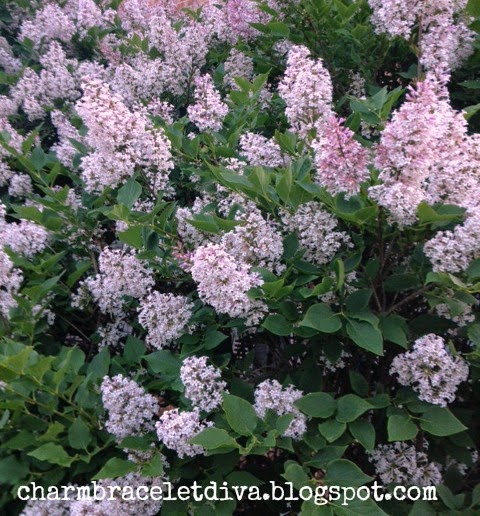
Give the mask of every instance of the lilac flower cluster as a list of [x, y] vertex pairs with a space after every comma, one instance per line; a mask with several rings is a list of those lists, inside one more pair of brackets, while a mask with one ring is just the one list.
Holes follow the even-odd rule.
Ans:
[[293, 439], [301, 439], [306, 430], [306, 426], [307, 418], [292, 403], [303, 396], [303, 392], [290, 385], [284, 388], [281, 385], [277, 380], [265, 380], [256, 387], [254, 395], [255, 399], [254, 409], [259, 417], [264, 418], [266, 414], [267, 410], [272, 410], [279, 416], [290, 414], [295, 416], [283, 434], [286, 437], [290, 437]]
[[213, 426], [213, 422], [200, 421], [200, 415], [198, 407], [191, 412], [185, 411], [180, 413], [178, 408], [165, 411], [155, 425], [159, 440], [168, 448], [174, 450], [180, 458], [187, 456], [193, 456], [204, 453], [203, 447], [187, 442], [194, 437], [205, 428]]
[[129, 436], [140, 436], [153, 430], [154, 428], [154, 421], [159, 411], [159, 406], [157, 401], [154, 396], [145, 392], [145, 390], [134, 381], [127, 378], [120, 374], [111, 378], [107, 376], [104, 377], [101, 386], [102, 401], [105, 408], [108, 412], [108, 418], [106, 424], [106, 428], [119, 442]]
[[228, 112], [228, 107], [221, 99], [220, 95], [215, 89], [212, 79], [209, 75], [204, 75], [195, 79], [195, 104], [190, 105], [187, 110], [191, 121], [195, 123], [201, 131], [219, 131], [222, 127], [223, 120]]
[[430, 462], [425, 451], [418, 451], [414, 446], [404, 442], [395, 442], [391, 444], [380, 444], [370, 453], [369, 460], [374, 464], [376, 472], [383, 484], [388, 484], [392, 483], [404, 485], [411, 485], [422, 486], [437, 485], [442, 483], [442, 479], [441, 466], [434, 462]]
[[206, 412], [210, 412], [222, 404], [222, 395], [227, 386], [226, 382], [221, 380], [221, 371], [213, 366], [207, 364], [207, 357], [194, 357], [189, 357], [184, 360], [180, 370], [180, 377], [185, 389], [184, 393], [186, 398], [191, 401], [194, 407]]
[[396, 375], [400, 384], [410, 386], [418, 393], [421, 400], [444, 407], [455, 400], [455, 394], [459, 384], [467, 380], [469, 371], [467, 363], [460, 358], [452, 356], [446, 347], [443, 338], [433, 334], [429, 334], [416, 340], [412, 350], [396, 356], [391, 364], [390, 373]]
[[193, 305], [184, 296], [176, 296], [170, 293], [164, 294], [154, 291], [149, 294], [140, 302], [138, 321], [148, 332], [146, 338], [146, 343], [151, 347], [157, 349], [161, 349], [170, 344], [182, 335], [186, 330], [190, 317], [191, 319]]

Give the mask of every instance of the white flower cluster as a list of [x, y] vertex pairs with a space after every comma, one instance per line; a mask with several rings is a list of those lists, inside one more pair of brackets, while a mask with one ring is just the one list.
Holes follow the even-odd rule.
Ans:
[[154, 291], [141, 301], [138, 318], [139, 322], [148, 332], [146, 338], [146, 342], [151, 348], [161, 349], [170, 344], [184, 333], [192, 314], [193, 304], [189, 302], [186, 297], [170, 294], [164, 294]]
[[404, 442], [395, 442], [391, 444], [381, 444], [374, 449], [369, 455], [369, 461], [373, 463], [377, 474], [380, 478], [383, 484], [395, 483], [396, 484], [422, 486], [437, 485], [442, 483], [441, 465], [429, 461], [427, 454], [423, 451], [417, 451], [415, 447]]
[[468, 379], [469, 368], [466, 362], [457, 357], [453, 357], [446, 347], [443, 339], [435, 334], [428, 334], [416, 340], [412, 350], [396, 356], [392, 362], [390, 373], [398, 375], [398, 381], [401, 385], [410, 386], [419, 394], [419, 399], [430, 403], [439, 405], [444, 407], [455, 400], [455, 395], [458, 385]]
[[101, 392], [103, 405], [108, 412], [108, 419], [106, 423], [106, 429], [110, 433], [119, 441], [129, 436], [139, 436], [154, 430], [154, 418], [156, 418], [159, 411], [159, 406], [155, 397], [145, 392], [145, 390], [134, 381], [119, 374], [111, 378], [105, 375], [101, 385]]
[[306, 426], [307, 418], [292, 403], [303, 396], [303, 392], [290, 385], [284, 388], [281, 385], [277, 380], [266, 380], [257, 386], [254, 393], [255, 399], [254, 409], [259, 417], [264, 418], [266, 414], [267, 410], [272, 410], [279, 416], [290, 414], [295, 416], [286, 430], [283, 435], [295, 439], [301, 439], [307, 428]]
[[287, 105], [285, 112], [292, 129], [304, 138], [314, 129], [315, 123], [320, 117], [327, 118], [332, 114], [332, 102], [333, 88], [331, 78], [321, 59], [314, 60], [310, 56], [309, 50], [304, 46], [293, 45], [289, 51], [285, 75], [278, 87], [279, 94]]
[[285, 266], [280, 263], [283, 252], [283, 241], [282, 234], [276, 230], [276, 225], [273, 221], [264, 219], [259, 209], [255, 206], [248, 205], [245, 210], [245, 213], [238, 213], [235, 218], [243, 223], [238, 225], [233, 230], [227, 233], [222, 237], [221, 242], [227, 252], [233, 256], [236, 260], [245, 262], [251, 265], [268, 269], [279, 273], [284, 270]]
[[129, 296], [138, 299], [143, 298], [153, 284], [152, 271], [141, 263], [136, 257], [134, 249], [128, 252], [118, 249], [111, 250], [107, 246], [102, 251], [99, 257], [99, 273], [94, 277], [88, 278], [85, 283], [102, 312], [117, 315], [121, 314], [124, 301], [123, 296]]
[[71, 500], [50, 500], [46, 499], [44, 500], [29, 500], [20, 515], [21, 516], [70, 516]]
[[222, 404], [222, 394], [225, 390], [227, 385], [226, 382], [221, 380], [221, 371], [213, 366], [207, 364], [207, 356], [201, 357], [189, 357], [184, 360], [180, 370], [180, 377], [185, 389], [185, 397], [191, 401], [194, 407], [204, 411], [209, 412]]
[[205, 428], [213, 426], [213, 422], [200, 421], [200, 415], [198, 407], [191, 411], [179, 412], [178, 408], [165, 411], [155, 425], [159, 440], [163, 442], [166, 447], [177, 452], [180, 459], [186, 456], [193, 456], [204, 453], [203, 447], [198, 445], [189, 444], [188, 441], [194, 437]]
[[254, 74], [253, 59], [237, 49], [233, 48], [230, 52], [229, 55], [224, 64], [225, 75], [224, 78], [224, 84], [232, 89], [237, 90], [239, 88], [234, 79], [238, 77], [248, 80], [251, 80]]
[[77, 81], [69, 69], [77, 69], [79, 62], [75, 59], [67, 59], [66, 54], [58, 42], [52, 40], [47, 50], [39, 59], [43, 68], [38, 74], [31, 68], [26, 68], [21, 78], [11, 90], [11, 96], [17, 106], [22, 106], [30, 120], [40, 119], [45, 116], [45, 107], [54, 107], [54, 100], [59, 99], [74, 101], [79, 97], [79, 91], [77, 87]]
[[43, 251], [46, 247], [49, 236], [48, 231], [38, 224], [25, 220], [21, 220], [20, 223], [7, 223], [5, 220], [5, 206], [0, 202], [0, 241], [4, 246], [8, 246], [13, 252], [18, 253], [26, 257], [30, 257], [39, 252]]
[[250, 132], [247, 132], [240, 137], [240, 155], [246, 159], [249, 165], [256, 166], [280, 167], [285, 165], [285, 160], [278, 144], [272, 140], [261, 135]]
[[348, 234], [343, 231], [336, 231], [338, 223], [334, 216], [324, 209], [321, 203], [315, 201], [311, 201], [307, 203], [299, 206], [295, 214], [282, 213], [282, 219], [287, 229], [297, 234], [299, 239], [300, 246], [306, 251], [304, 256], [305, 260], [322, 265], [330, 262], [337, 252], [343, 247], [351, 248], [353, 245]]
[[247, 293], [251, 288], [260, 286], [264, 283], [259, 274], [250, 272], [250, 265], [234, 259], [221, 245], [213, 244], [199, 247], [192, 256], [191, 274], [196, 283], [200, 298], [206, 303], [211, 305], [219, 313], [227, 314], [231, 317], [247, 317], [255, 324], [262, 316], [263, 306], [248, 297]]
[[424, 252], [431, 261], [433, 266], [433, 270], [437, 272], [447, 272], [454, 273], [466, 270], [471, 261], [480, 257], [480, 213], [478, 207], [470, 212], [463, 224], [457, 226], [451, 231], [440, 231], [424, 245]]
[[228, 112], [228, 107], [221, 99], [220, 95], [215, 88], [212, 79], [209, 75], [204, 75], [196, 78], [195, 83], [195, 104], [190, 105], [187, 109], [188, 115], [191, 121], [196, 124], [201, 131], [219, 131], [222, 127], [224, 119]]
[[88, 129], [85, 141], [93, 150], [90, 154], [82, 158], [81, 166], [87, 191], [100, 192], [107, 187], [114, 188], [132, 176], [137, 166], [143, 167], [151, 189], [155, 192], [168, 189], [168, 175], [173, 166], [169, 142], [161, 128], [154, 128], [143, 110], [139, 109], [131, 113], [119, 95], [111, 92], [109, 86], [97, 79], [86, 79], [83, 85], [84, 95], [76, 105], [76, 109]]
[[13, 266], [14, 265], [6, 253], [0, 248], [0, 312], [4, 317], [8, 318], [10, 309], [17, 307], [17, 302], [13, 297], [18, 294], [23, 279], [23, 275], [21, 271]]
[[[155, 516], [160, 511], [163, 499], [158, 500], [150, 497], [146, 497], [142, 499], [136, 497], [135, 492], [139, 486], [145, 486], [149, 489], [155, 486], [164, 489], [164, 478], [158, 477], [144, 477], [140, 473], [128, 473], [125, 477], [114, 479], [106, 479], [98, 482], [98, 487], [103, 487], [114, 494], [101, 500], [93, 497], [70, 502], [70, 516], [132, 516], [136, 515], [149, 516]], [[114, 487], [119, 487], [116, 495]]]

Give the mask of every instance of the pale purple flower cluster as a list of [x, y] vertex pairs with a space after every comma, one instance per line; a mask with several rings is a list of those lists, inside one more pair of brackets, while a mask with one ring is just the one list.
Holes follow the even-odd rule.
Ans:
[[50, 500], [46, 499], [44, 500], [29, 500], [20, 514], [20, 516], [71, 516], [71, 508], [72, 502], [69, 500]]
[[114, 315], [121, 315], [124, 301], [123, 296], [129, 296], [138, 299], [143, 298], [154, 283], [152, 275], [152, 271], [136, 258], [135, 251], [126, 252], [120, 249], [111, 250], [106, 246], [102, 251], [99, 257], [99, 273], [94, 277], [88, 278], [85, 283], [103, 313], [110, 313]]
[[214, 86], [213, 81], [209, 74], [195, 78], [195, 103], [191, 105], [187, 108], [188, 115], [191, 121], [196, 124], [201, 131], [218, 131], [222, 128], [224, 119], [228, 112], [228, 107], [221, 99], [220, 95]]
[[[105, 516], [109, 515], [124, 516], [132, 516], [136, 515], [149, 516], [154, 516], [159, 513], [163, 502], [163, 499], [158, 500], [159, 496], [152, 497], [144, 496], [137, 498], [135, 494], [140, 486], [145, 486], [149, 489], [156, 488], [160, 491], [165, 490], [164, 485], [165, 479], [162, 477], [146, 477], [136, 472], [132, 472], [123, 477], [112, 479], [105, 479], [101, 480], [97, 483], [98, 488], [105, 488], [108, 494], [112, 493], [114, 496], [107, 496], [103, 499], [91, 497], [78, 500], [72, 500], [69, 505], [69, 516]], [[123, 497], [121, 493], [126, 493]]]
[[471, 261], [480, 257], [480, 214], [477, 209], [469, 214], [463, 224], [457, 226], [451, 231], [440, 231], [424, 245], [424, 252], [431, 261], [434, 271], [441, 272], [457, 273], [466, 270]]
[[328, 118], [332, 112], [331, 106], [332, 102], [333, 88], [331, 78], [321, 59], [314, 60], [310, 56], [309, 50], [304, 46], [295, 45], [289, 50], [286, 72], [278, 87], [279, 94], [287, 104], [285, 112], [292, 129], [304, 138], [314, 129], [316, 121], [320, 118]]
[[185, 389], [184, 394], [187, 399], [191, 401], [194, 407], [206, 412], [209, 412], [220, 406], [222, 402], [222, 395], [227, 386], [226, 382], [221, 380], [221, 372], [218, 368], [207, 364], [208, 356], [198, 357], [189, 357], [184, 360], [180, 370], [180, 377]]
[[16, 58], [14, 55], [11, 47], [7, 40], [3, 37], [0, 37], [0, 67], [8, 74], [12, 74], [17, 72], [21, 70], [22, 66], [20, 59]]
[[5, 252], [0, 248], [0, 312], [4, 317], [8, 318], [10, 309], [17, 307], [17, 302], [14, 298], [18, 293], [21, 284], [23, 280], [23, 275], [20, 269], [14, 267], [13, 263]]
[[442, 337], [433, 334], [429, 334], [416, 340], [412, 349], [395, 357], [391, 364], [390, 373], [397, 375], [398, 381], [401, 385], [410, 386], [418, 393], [420, 400], [445, 407], [455, 400], [455, 394], [459, 384], [467, 380], [469, 371], [467, 363], [458, 357], [453, 357], [447, 348]]
[[224, 69], [225, 73], [224, 78], [224, 84], [234, 90], [239, 89], [239, 88], [235, 81], [237, 77], [250, 81], [254, 74], [253, 59], [237, 49], [233, 48], [230, 52], [229, 55], [224, 64]]
[[295, 417], [282, 435], [294, 439], [301, 439], [307, 428], [306, 426], [307, 420], [305, 416], [294, 406], [294, 402], [303, 396], [303, 392], [290, 385], [284, 388], [281, 385], [277, 380], [265, 380], [256, 387], [254, 395], [255, 399], [254, 407], [256, 412], [259, 417], [264, 418], [266, 414], [267, 410], [272, 410], [279, 416], [290, 414]]
[[254, 321], [261, 318], [261, 308], [258, 303], [248, 297], [247, 293], [251, 288], [261, 286], [264, 282], [257, 273], [250, 272], [251, 266], [243, 262], [237, 260], [225, 250], [223, 246], [216, 244], [208, 244], [197, 249], [192, 257], [191, 275], [197, 284], [198, 293], [202, 301], [212, 306], [219, 313], [227, 314], [231, 317], [246, 317]]
[[32, 20], [28, 19], [23, 22], [20, 28], [18, 39], [22, 41], [27, 38], [33, 42], [35, 48], [39, 50], [40, 46], [53, 40], [59, 40], [65, 43], [69, 43], [75, 32], [74, 24], [58, 5], [53, 2], [48, 2], [41, 8], [36, 11]]
[[50, 108], [54, 106], [54, 100], [61, 99], [67, 101], [75, 101], [79, 96], [77, 81], [70, 70], [76, 70], [78, 66], [77, 59], [68, 59], [60, 44], [56, 41], [52, 41], [43, 55], [39, 59], [43, 68], [38, 74], [31, 68], [26, 68], [21, 78], [11, 89], [11, 97], [17, 106], [22, 106], [30, 120], [40, 119], [45, 116], [45, 108]]
[[316, 169], [315, 181], [325, 188], [332, 196], [345, 191], [347, 198], [357, 193], [361, 183], [369, 179], [369, 171], [367, 167], [369, 159], [367, 149], [354, 139], [354, 133], [348, 128], [343, 125], [343, 120], [333, 115], [326, 120], [320, 119], [316, 124], [316, 136], [311, 145], [315, 153], [314, 161]]
[[391, 444], [379, 444], [369, 455], [369, 460], [374, 464], [376, 472], [383, 484], [395, 483], [396, 484], [422, 486], [437, 485], [442, 483], [442, 479], [441, 466], [434, 462], [430, 462], [425, 451], [418, 451], [415, 446], [404, 442], [395, 442]]
[[156, 192], [168, 188], [168, 175], [173, 166], [169, 142], [161, 128], [154, 128], [142, 110], [131, 112], [123, 102], [120, 96], [111, 92], [109, 86], [96, 79], [89, 79], [83, 84], [84, 94], [76, 106], [77, 111], [89, 129], [84, 141], [93, 149], [90, 154], [82, 158], [81, 166], [87, 191], [100, 192], [107, 187], [114, 188], [132, 176], [137, 166], [143, 167], [151, 189]]
[[169, 345], [183, 334], [186, 330], [192, 314], [193, 305], [184, 296], [177, 296], [170, 293], [166, 294], [154, 291], [142, 300], [140, 304], [138, 318], [139, 322], [148, 332], [146, 338], [146, 344], [155, 349], [161, 349]]
[[305, 250], [304, 258], [308, 261], [321, 265], [329, 263], [334, 256], [338, 252], [343, 248], [351, 248], [353, 245], [349, 236], [346, 232], [337, 230], [338, 222], [333, 215], [326, 211], [321, 203], [315, 201], [311, 201], [298, 207], [297, 211], [293, 214], [282, 212], [282, 219], [287, 229], [297, 234], [301, 248]]
[[213, 426], [212, 422], [200, 421], [200, 415], [198, 407], [191, 411], [179, 412], [178, 408], [174, 409], [165, 411], [155, 425], [159, 440], [168, 448], [176, 451], [179, 457], [192, 456], [203, 454], [205, 450], [202, 446], [191, 444], [187, 442], [194, 437], [205, 428]]
[[140, 436], [154, 430], [154, 420], [157, 416], [159, 411], [159, 406], [155, 397], [145, 392], [145, 390], [134, 381], [119, 374], [111, 378], [105, 375], [101, 385], [101, 392], [103, 405], [108, 412], [108, 418], [106, 422], [106, 428], [119, 442], [129, 436]]
[[246, 159], [249, 165], [256, 166], [279, 167], [286, 165], [286, 160], [282, 153], [278, 144], [272, 140], [265, 137], [259, 134], [249, 132], [244, 134], [240, 138], [240, 155]]
[[392, 36], [400, 36], [409, 40], [415, 27], [419, 26], [419, 35], [420, 61], [427, 69], [441, 74], [446, 73], [455, 68], [473, 52], [472, 44], [475, 34], [468, 28], [466, 20], [462, 19], [461, 12], [466, 6], [466, 0], [442, 0], [434, 2], [427, 0], [368, 0], [373, 10], [372, 21], [379, 33], [384, 32]]
[[242, 222], [231, 231], [225, 234], [221, 240], [221, 244], [227, 252], [237, 260], [251, 265], [268, 269], [279, 273], [285, 269], [285, 265], [281, 264], [281, 259], [283, 252], [283, 241], [282, 234], [278, 231], [276, 225], [273, 221], [264, 219], [259, 209], [254, 206], [249, 206], [244, 213], [238, 213], [235, 218]]

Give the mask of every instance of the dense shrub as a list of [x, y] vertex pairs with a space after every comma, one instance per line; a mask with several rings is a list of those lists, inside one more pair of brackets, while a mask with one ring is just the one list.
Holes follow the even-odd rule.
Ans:
[[166, 1], [12, 0], [0, 5], [0, 382], [0, 474], [2, 511], [9, 514], [157, 514], [162, 503], [135, 501], [20, 502], [16, 488], [31, 482], [47, 486], [86, 485], [93, 479], [118, 486], [207, 483], [266, 487], [269, 481], [290, 481], [296, 486], [362, 486], [376, 479], [391, 490], [395, 484], [439, 487], [436, 502], [353, 501], [349, 506], [265, 500], [164, 502], [161, 514], [299, 513], [304, 514], [476, 514], [480, 509], [478, 478], [480, 324], [477, 317], [480, 282], [480, 141], [478, 134], [479, 1], [277, 0], [223, 0], [182, 12]]

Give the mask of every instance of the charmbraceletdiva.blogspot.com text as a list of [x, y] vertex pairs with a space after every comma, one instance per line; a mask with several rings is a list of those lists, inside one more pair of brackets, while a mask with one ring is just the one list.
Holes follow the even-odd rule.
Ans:
[[372, 485], [356, 487], [342, 486], [304, 486], [297, 490], [291, 482], [279, 483], [272, 481], [262, 488], [255, 486], [229, 485], [225, 482], [219, 483], [211, 481], [207, 486], [195, 482], [191, 485], [174, 486], [171, 482], [165, 482], [161, 485], [110, 486], [93, 481], [86, 486], [55, 486], [45, 487], [34, 482], [20, 486], [17, 491], [17, 497], [21, 500], [49, 500], [54, 501], [93, 500], [97, 501], [121, 499], [127, 501], [144, 500], [183, 501], [221, 501], [242, 500], [257, 501], [266, 500], [292, 502], [297, 501], [310, 501], [318, 505], [325, 505], [332, 503], [347, 506], [356, 500], [364, 501], [372, 499], [377, 503], [386, 500], [409, 501], [434, 501], [438, 499], [435, 486], [408, 486], [398, 485], [389, 490], [375, 481]]

